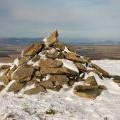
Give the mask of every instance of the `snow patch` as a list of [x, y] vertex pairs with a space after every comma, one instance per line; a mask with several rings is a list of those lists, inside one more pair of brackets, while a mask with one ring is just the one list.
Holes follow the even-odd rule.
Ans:
[[76, 66], [73, 62], [73, 61], [68, 60], [64, 59], [59, 59], [57, 60], [62, 61], [63, 65], [63, 67], [65, 67], [69, 69], [78, 73], [79, 71]]
[[45, 81], [50, 80], [48, 79], [52, 76], [49, 74], [48, 74], [45, 76], [46, 77], [41, 80]]
[[64, 52], [70, 52], [72, 51], [69, 51], [67, 47], [65, 46]]
[[39, 61], [38, 61], [34, 63], [33, 66], [39, 66]]
[[43, 41], [45, 43], [46, 47], [48, 47], [47, 38], [44, 38]]
[[101, 79], [97, 76], [99, 75], [94, 74], [96, 73], [91, 72], [87, 75], [90, 76], [94, 76], [95, 77], [98, 84], [98, 85], [102, 85], [106, 86], [107, 90], [110, 92], [115, 93], [120, 95], [120, 86], [111, 79], [105, 78]]
[[0, 67], [3, 65], [7, 65], [11, 66], [13, 64], [11, 63], [0, 63]]
[[17, 66], [19, 66], [19, 59], [17, 58], [15, 59], [13, 64]]
[[120, 69], [120, 60], [94, 60], [92, 61], [95, 65], [96, 64], [107, 71], [109, 73], [112, 75], [120, 75], [120, 71], [119, 73]]
[[41, 58], [39, 59], [43, 59], [46, 60], [47, 59], [46, 55], [41, 52], [38, 54]]
[[52, 54], [56, 51], [55, 50], [53, 47], [51, 50], [47, 50], [47, 53]]
[[27, 62], [27, 65], [32, 65], [36, 63], [34, 62], [31, 60]]
[[4, 71], [1, 71], [0, 73], [0, 77], [4, 75]]
[[46, 43], [47, 42], [47, 38], [44, 38], [43, 41], [44, 42]]
[[10, 70], [14, 68], [15, 65], [13, 63], [10, 68]]

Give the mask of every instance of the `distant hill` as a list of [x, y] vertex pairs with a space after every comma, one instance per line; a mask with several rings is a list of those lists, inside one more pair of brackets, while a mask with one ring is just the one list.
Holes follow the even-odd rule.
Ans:
[[[101, 39], [96, 39], [98, 40], [94, 39], [93, 40], [91, 39], [86, 39], [82, 38], [78, 39], [78, 38], [76, 39], [60, 38], [60, 41], [70, 44], [75, 45], [116, 45], [120, 44], [120, 40], [118, 39], [119, 40], [105, 39], [107, 40]], [[0, 46], [5, 46], [3, 45], [7, 46], [5, 45], [9, 46], [7, 45], [13, 45], [26, 46], [30, 44], [35, 42], [36, 41], [42, 41], [43, 38], [0, 38]]]
[[16, 45], [25, 46], [32, 43], [36, 41], [40, 41], [43, 39], [41, 38], [0, 38], [0, 46], [6, 45], [4, 46], [9, 45]]

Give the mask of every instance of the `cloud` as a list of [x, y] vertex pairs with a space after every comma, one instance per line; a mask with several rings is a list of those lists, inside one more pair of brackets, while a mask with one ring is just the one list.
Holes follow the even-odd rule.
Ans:
[[43, 0], [45, 1], [39, 0], [34, 1], [32, 0], [1, 0], [0, 3], [0, 25], [3, 29], [0, 30], [1, 36], [7, 36], [5, 35], [12, 36], [39, 36], [39, 34], [45, 35], [47, 33], [56, 28], [60, 29], [61, 32], [63, 37], [84, 38], [120, 38], [120, 9], [119, 4], [120, 6], [120, 1], [118, 0], [65, 0]]

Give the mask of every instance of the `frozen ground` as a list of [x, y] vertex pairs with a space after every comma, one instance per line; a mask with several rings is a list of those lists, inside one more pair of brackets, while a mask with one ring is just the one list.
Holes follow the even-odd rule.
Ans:
[[[63, 86], [65, 87], [59, 92], [57, 92], [49, 91], [48, 93], [35, 95], [31, 96], [15, 95], [13, 93], [9, 93], [3, 92], [0, 95], [0, 120], [120, 120], [120, 111], [119, 113], [120, 107], [120, 87], [115, 83], [111, 80], [106, 79], [104, 80], [99, 80], [96, 75], [97, 80], [98, 84], [102, 84], [107, 86], [108, 90], [103, 91], [101, 95], [99, 96], [94, 100], [92, 100], [81, 98], [73, 94], [72, 89], [73, 88], [67, 88], [67, 86]], [[100, 60], [98, 61], [92, 61], [95, 63], [99, 65], [105, 69], [110, 73], [113, 74], [120, 75], [120, 60], [116, 61], [117, 60]]]

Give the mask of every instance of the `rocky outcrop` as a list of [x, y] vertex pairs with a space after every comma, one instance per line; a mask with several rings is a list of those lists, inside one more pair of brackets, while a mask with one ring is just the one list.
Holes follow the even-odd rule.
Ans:
[[[10, 81], [14, 80], [13, 84], [8, 88], [8, 92], [12, 91], [16, 93], [22, 90], [24, 94], [33, 95], [33, 94], [37, 94], [40, 92], [47, 92], [48, 89], [58, 91], [65, 85], [72, 87], [74, 86], [76, 82], [81, 82], [82, 84], [83, 85], [79, 85], [74, 88], [74, 93], [79, 96], [82, 97], [92, 98], [93, 99], [97, 97], [105, 88], [104, 86], [98, 85], [96, 78], [94, 76], [90, 76], [89, 73], [93, 73], [97, 75], [101, 80], [105, 77], [110, 77], [109, 73], [107, 72], [97, 65], [93, 64], [90, 59], [90, 58], [76, 54], [75, 50], [71, 45], [67, 45], [64, 43], [60, 43], [58, 40], [58, 31], [56, 30], [43, 40], [45, 42], [40, 42], [34, 43], [30, 46], [28, 47], [22, 52], [20, 57], [15, 59], [11, 66], [7, 65], [4, 65], [0, 67], [0, 82], [3, 82], [4, 86], [0, 86], [0, 90], [2, 90]], [[114, 77], [113, 81], [118, 81], [119, 77]]]

